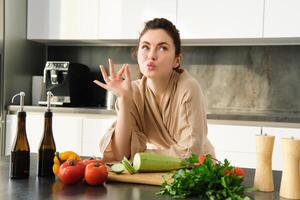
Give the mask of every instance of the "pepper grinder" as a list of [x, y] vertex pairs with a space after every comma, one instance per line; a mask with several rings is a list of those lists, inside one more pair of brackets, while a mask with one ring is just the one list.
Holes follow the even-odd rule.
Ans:
[[263, 136], [261, 132], [261, 135], [257, 135], [256, 138], [256, 167], [254, 181], [254, 187], [263, 192], [270, 192], [274, 191], [274, 187], [272, 169], [272, 157], [274, 142], [275, 137], [274, 136], [264, 135]]
[[288, 138], [282, 138], [281, 143], [282, 141], [282, 146], [283, 166], [283, 170], [280, 189], [280, 196], [285, 198], [292, 199], [300, 199], [300, 174], [299, 170], [300, 162], [300, 139]]

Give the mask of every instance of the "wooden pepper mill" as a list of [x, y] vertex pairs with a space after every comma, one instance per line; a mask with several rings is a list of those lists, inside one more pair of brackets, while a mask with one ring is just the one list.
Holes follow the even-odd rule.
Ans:
[[280, 196], [285, 198], [292, 199], [300, 199], [300, 174], [299, 170], [300, 164], [300, 139], [288, 138], [282, 138], [282, 147], [283, 165], [283, 169], [281, 182], [280, 191]]
[[256, 138], [256, 168], [254, 180], [254, 187], [261, 191], [266, 192], [270, 192], [274, 191], [274, 187], [272, 169], [272, 157], [274, 142], [275, 137], [274, 136], [262, 135], [257, 135]]

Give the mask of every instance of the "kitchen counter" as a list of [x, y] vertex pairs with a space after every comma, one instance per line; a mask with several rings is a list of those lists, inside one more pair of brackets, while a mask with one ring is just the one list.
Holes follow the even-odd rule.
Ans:
[[[58, 107], [52, 106], [54, 107], [51, 107], [52, 112], [57, 113], [61, 113], [80, 114], [101, 114], [116, 115], [116, 111], [114, 110], [109, 110], [103, 107]], [[24, 110], [27, 112], [44, 112], [46, 108], [45, 106], [24, 106]], [[8, 114], [12, 114], [15, 113], [19, 110], [19, 106], [15, 105], [11, 105], [7, 107]]]
[[[36, 169], [37, 163], [36, 158], [36, 154], [31, 154], [31, 160], [30, 175], [29, 179], [11, 180], [9, 177], [9, 157], [0, 158], [0, 199], [12, 200], [33, 199], [44, 199], [42, 200], [55, 199], [66, 200], [70, 199], [74, 200], [79, 199], [86, 199], [90, 200], [95, 199], [118, 200], [137, 200], [144, 199], [142, 200], [161, 199], [173, 199], [168, 196], [158, 196], [154, 194], [161, 188], [159, 186], [155, 186], [136, 184], [132, 184], [112, 182], [108, 182], [102, 186], [89, 186], [82, 182], [74, 185], [65, 185], [55, 178], [38, 178], [36, 175]], [[273, 171], [274, 179], [275, 192], [267, 193], [257, 192], [246, 194], [256, 200], [274, 200], [279, 199], [279, 191], [281, 176], [281, 172], [277, 171]], [[244, 186], [252, 186], [255, 171], [252, 169], [245, 169], [246, 175], [244, 182]], [[198, 198], [187, 198], [190, 199], [200, 199]]]
[[[235, 112], [223, 110], [210, 110], [207, 115], [208, 123], [215, 124], [243, 125], [258, 126], [284, 127], [295, 128], [300, 128], [300, 113], [296, 112], [295, 113], [277, 112]], [[103, 107], [80, 108], [70, 107], [51, 107], [52, 111], [55, 113], [72, 114], [95, 115], [102, 115], [100, 114], [109, 115], [116, 115], [116, 110], [108, 110]], [[27, 112], [44, 112], [46, 107], [42, 106], [24, 106], [24, 110]], [[15, 114], [20, 107], [15, 105], [11, 105], [6, 108], [8, 114]]]

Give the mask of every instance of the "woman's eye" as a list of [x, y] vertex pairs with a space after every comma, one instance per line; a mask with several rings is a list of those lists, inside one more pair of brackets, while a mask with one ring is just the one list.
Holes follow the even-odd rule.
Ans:
[[166, 51], [167, 49], [167, 47], [163, 46], [162, 46], [158, 49], [161, 51]]
[[148, 50], [150, 48], [146, 45], [144, 45], [140, 47], [142, 48], [140, 49], [144, 50]]

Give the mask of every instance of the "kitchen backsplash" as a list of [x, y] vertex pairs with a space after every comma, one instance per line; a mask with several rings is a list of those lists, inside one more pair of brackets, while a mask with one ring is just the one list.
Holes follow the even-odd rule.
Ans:
[[[236, 113], [240, 112], [255, 113], [289, 113], [295, 115], [300, 115], [300, 46], [214, 46], [206, 47], [200, 46], [198, 47], [183, 47], [182, 49], [184, 58], [182, 66], [190, 72], [200, 83], [204, 92], [207, 95], [209, 111], [214, 112], [223, 112]], [[124, 63], [131, 63], [132, 73], [134, 78], [138, 78], [138, 68], [136, 60], [131, 57], [132, 47], [110, 47], [88, 46], [48, 46], [48, 60], [64, 60], [82, 63], [88, 65], [93, 73], [94, 77], [100, 79], [99, 63], [107, 66], [107, 58], [112, 58], [118, 68]], [[99, 104], [104, 104], [105, 92], [97, 87], [94, 87], [94, 94], [95, 101], [100, 99]]]

